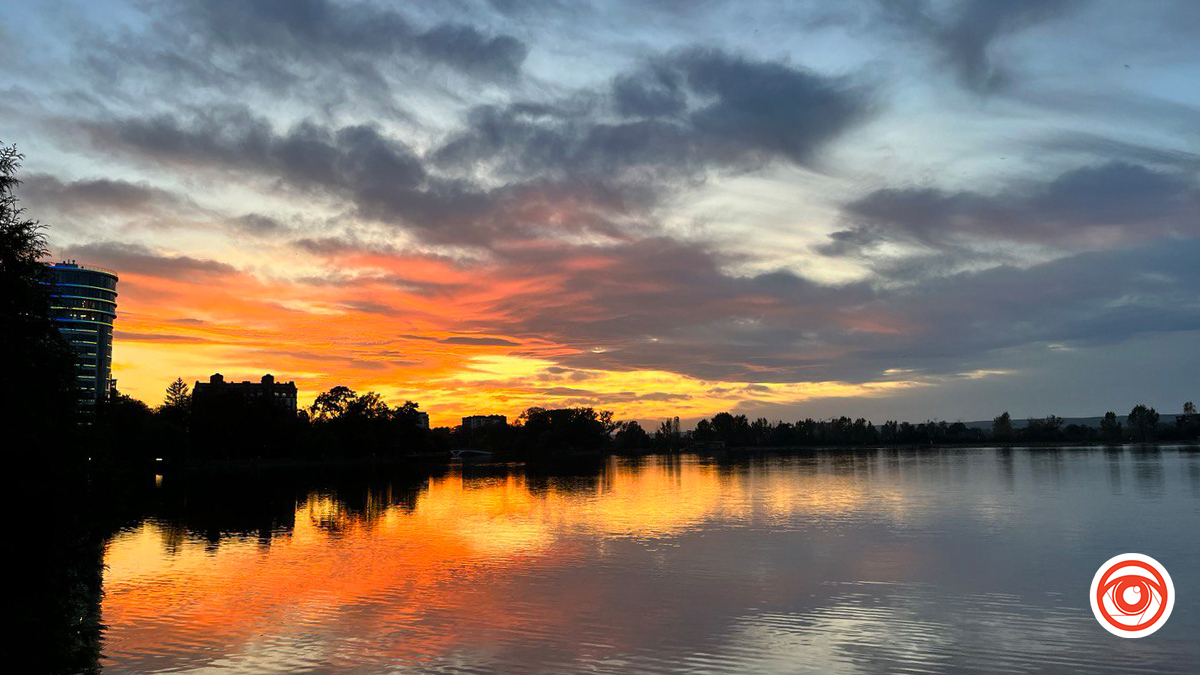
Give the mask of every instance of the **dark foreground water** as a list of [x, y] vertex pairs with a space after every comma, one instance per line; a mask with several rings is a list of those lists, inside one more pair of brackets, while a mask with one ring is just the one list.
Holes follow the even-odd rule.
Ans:
[[[850, 455], [769, 456], [725, 461], [692, 456], [601, 460], [563, 468], [469, 465], [404, 476], [166, 478], [148, 493], [144, 513], [105, 542], [100, 644], [103, 673], [391, 673], [395, 672], [630, 673], [961, 673], [1195, 673], [1200, 667], [1200, 452], [1183, 448], [1117, 450], [960, 450], [930, 453], [875, 451]], [[1122, 552], [1140, 552], [1160, 560], [1173, 576], [1178, 601], [1166, 626], [1148, 639], [1121, 639], [1101, 630], [1086, 599], [1093, 573], [1103, 561]]]

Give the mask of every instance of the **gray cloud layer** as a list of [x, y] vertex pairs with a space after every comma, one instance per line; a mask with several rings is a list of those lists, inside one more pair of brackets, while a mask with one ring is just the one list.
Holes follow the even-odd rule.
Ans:
[[[242, 105], [224, 105], [145, 117], [83, 122], [81, 126], [96, 149], [181, 168], [199, 167], [248, 173], [298, 189], [348, 198], [361, 215], [414, 228], [432, 241], [484, 244], [546, 224], [540, 213], [549, 208], [569, 207], [572, 217], [552, 227], [617, 235], [615, 221], [655, 205], [663, 196], [704, 178], [708, 171], [744, 171], [775, 161], [810, 164], [820, 149], [867, 115], [867, 93], [848, 83], [779, 64], [753, 61], [715, 50], [692, 49], [659, 59], [645, 69], [620, 76], [599, 103], [582, 106], [515, 103], [504, 107], [482, 106], [471, 111], [466, 128], [424, 156], [370, 124], [334, 128], [306, 121], [278, 134], [269, 121]], [[666, 76], [684, 106], [665, 115], [630, 102], [629, 88], [658, 86]], [[482, 166], [502, 185], [487, 187], [476, 174]], [[625, 117], [604, 118], [613, 109], [625, 111]]]
[[[1200, 285], [1200, 269], [1193, 262], [1200, 253], [1200, 241], [1191, 239], [1078, 255], [1024, 268], [1007, 266], [934, 278], [903, 288], [878, 288], [868, 283], [826, 287], [783, 272], [735, 278], [721, 272], [712, 254], [662, 240], [601, 252], [616, 259], [616, 266], [572, 275], [562, 292], [551, 298], [520, 294], [504, 300], [501, 309], [515, 318], [507, 333], [526, 331], [577, 347], [581, 354], [561, 360], [570, 366], [613, 369], [664, 368], [702, 378], [741, 381], [874, 380], [891, 368], [914, 368], [929, 373], [956, 373], [982, 353], [1034, 343], [1098, 344], [1120, 341], [1142, 333], [1200, 330], [1200, 303], [1192, 291]], [[524, 263], [554, 270], [553, 253], [525, 253]]]
[[[162, 171], [193, 185], [227, 184], [327, 205], [372, 228], [401, 230], [448, 263], [507, 278], [546, 282], [488, 303], [496, 324], [467, 326], [447, 344], [518, 348], [522, 339], [548, 340], [579, 350], [559, 360], [566, 368], [662, 369], [708, 379], [747, 382], [880, 379], [889, 367], [946, 375], [975, 367], [997, 351], [1053, 343], [1102, 346], [1144, 334], [1198, 331], [1200, 164], [1193, 134], [1172, 149], [1110, 138], [1101, 131], [1047, 130], [1035, 147], [1056, 167], [956, 188], [829, 165], [829, 158], [864, 135], [876, 143], [895, 94], [871, 72], [846, 75], [730, 48], [722, 38], [659, 47], [652, 39], [622, 55], [622, 67], [592, 80], [572, 72], [565, 85], [528, 72], [538, 62], [536, 28], [602, 11], [563, 2], [541, 13], [518, 1], [450, 20], [436, 5], [393, 8], [368, 2], [190, 0], [142, 3], [144, 26], [79, 31], [72, 46], [82, 88], [61, 93], [60, 144], [138, 172], [149, 179], [31, 177], [24, 189], [32, 204], [52, 204], [61, 213], [133, 213], [191, 208], [192, 201], [150, 182]], [[671, 201], [730, 177], [771, 175], [836, 177], [843, 192], [826, 200], [840, 225], [817, 251], [865, 271], [852, 283], [821, 284], [804, 275], [807, 259], [770, 273], [739, 271], [754, 246], [765, 255], [783, 247], [772, 230], [736, 253], [718, 243], [726, 233], [682, 239], [660, 224]], [[865, 0], [824, 17], [839, 30], [883, 33], [946, 66], [965, 100], [983, 106], [1013, 95], [1022, 73], [1002, 48], [1031, 28], [1057, 26], [1085, 5], [1067, 0], [983, 0], [949, 5], [919, 0], [873, 3]], [[243, 236], [291, 240], [293, 250], [319, 259], [365, 248], [377, 255], [400, 255], [387, 245], [367, 246], [353, 234], [292, 230], [292, 221], [242, 208], [219, 223]], [[222, 263], [109, 241], [110, 232], [68, 250], [69, 255], [152, 276], [234, 273]], [[1068, 97], [1081, 107], [1100, 102], [1135, 118], [1149, 110], [1185, 129], [1198, 113], [1186, 102], [1121, 100], [1121, 92], [1095, 91], [1085, 97], [1024, 91], [1025, 102]], [[415, 89], [441, 91], [440, 127], [411, 137]], [[404, 312], [383, 302], [347, 301], [344, 309], [389, 316]], [[410, 292], [452, 293], [431, 283], [394, 278], [387, 281]], [[1006, 253], [1021, 246], [1050, 250], [1033, 262]], [[356, 279], [330, 277], [304, 283], [353, 286]], [[461, 246], [475, 249], [471, 262], [454, 262]], [[667, 9], [636, 9], [661, 17]]]
[[1121, 161], [1071, 170], [1044, 184], [1017, 186], [993, 195], [969, 191], [950, 192], [933, 188], [891, 188], [874, 191], [846, 205], [847, 218], [859, 224], [856, 228], [835, 233], [824, 251], [835, 255], [873, 244], [881, 239], [914, 240], [927, 245], [941, 245], [951, 240], [1020, 241], [1067, 245], [1102, 238], [1109, 244], [1140, 241], [1165, 236], [1200, 236], [1200, 187], [1195, 173], [1165, 172]]
[[469, 76], [491, 80], [511, 80], [519, 74], [529, 48], [511, 35], [492, 35], [467, 24], [446, 22], [422, 28], [397, 11], [366, 2], [340, 3], [327, 0], [186, 0], [182, 2], [148, 2], [153, 22], [147, 36], [123, 36], [123, 40], [94, 36], [84, 60], [99, 75], [174, 79], [176, 85], [183, 83], [205, 87], [243, 86], [247, 81], [277, 92], [293, 89], [316, 77], [324, 87], [334, 85], [339, 78], [368, 89], [389, 89], [389, 66], [401, 67], [419, 63], [442, 65]]

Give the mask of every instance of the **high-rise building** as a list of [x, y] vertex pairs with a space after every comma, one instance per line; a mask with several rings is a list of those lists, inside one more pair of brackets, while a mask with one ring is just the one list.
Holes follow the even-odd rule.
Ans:
[[50, 316], [75, 353], [76, 361], [76, 382], [81, 409], [93, 410], [96, 404], [107, 396], [113, 384], [111, 376], [113, 325], [116, 317], [118, 277], [114, 271], [64, 261], [49, 266]]

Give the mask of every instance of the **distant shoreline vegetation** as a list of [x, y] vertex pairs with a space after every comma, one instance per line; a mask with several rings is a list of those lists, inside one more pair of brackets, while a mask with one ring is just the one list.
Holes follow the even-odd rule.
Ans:
[[100, 405], [92, 425], [79, 428], [94, 461], [106, 463], [201, 463], [222, 462], [302, 463], [418, 460], [431, 457], [448, 458], [452, 450], [469, 449], [489, 453], [495, 460], [535, 460], [603, 453], [630, 454], [736, 450], [791, 450], [1000, 446], [1046, 446], [1140, 443], [1188, 443], [1200, 441], [1200, 416], [1190, 401], [1173, 420], [1164, 421], [1156, 409], [1138, 404], [1123, 418], [1110, 411], [1096, 425], [1064, 424], [1064, 419], [1053, 415], [1016, 424], [1007, 412], [995, 417], [989, 429], [958, 422], [931, 421], [915, 424], [893, 421], [875, 425], [864, 418], [805, 419], [795, 422], [755, 420], [725, 412], [700, 420], [694, 430], [682, 431], [673, 420], [664, 421], [654, 433], [647, 432], [637, 421], [617, 421], [611, 412], [585, 407], [553, 409], [530, 407], [512, 423], [503, 422], [477, 427], [423, 427], [419, 405], [410, 401], [392, 408], [375, 392], [359, 394], [341, 385], [321, 394], [312, 405], [293, 414], [249, 399], [223, 409], [220, 419], [197, 415], [186, 385], [180, 378], [169, 386], [163, 404], [156, 408], [122, 394]]

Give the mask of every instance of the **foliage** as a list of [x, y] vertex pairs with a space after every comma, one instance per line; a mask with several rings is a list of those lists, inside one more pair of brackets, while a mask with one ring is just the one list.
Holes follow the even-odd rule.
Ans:
[[334, 387], [329, 390], [318, 395], [310, 408], [311, 419], [315, 421], [326, 421], [340, 418], [345, 415], [351, 402], [357, 398], [355, 392], [348, 387], [339, 385]]
[[318, 451], [345, 456], [396, 456], [429, 450], [433, 440], [422, 424], [418, 403], [408, 401], [393, 410], [377, 392], [369, 392], [359, 395], [348, 387], [338, 385], [317, 396], [309, 410], [312, 429], [311, 437]]
[[33, 442], [37, 435], [52, 429], [60, 431], [73, 425], [77, 401], [74, 385], [74, 356], [49, 317], [49, 296], [46, 289], [47, 271], [42, 261], [49, 253], [43, 225], [26, 218], [14, 192], [20, 182], [16, 177], [23, 156], [14, 147], [0, 144], [0, 325], [4, 329], [7, 353], [20, 356], [8, 360], [0, 373], [0, 391], [19, 394], [5, 397], [5, 404], [0, 407], [0, 428], [4, 429], [11, 447]]
[[539, 454], [579, 451], [596, 451], [606, 446], [610, 440], [610, 434], [618, 427], [610, 411], [597, 411], [589, 407], [550, 409], [531, 407], [522, 413], [519, 419], [521, 424], [518, 442], [525, 448]]
[[191, 398], [188, 385], [180, 378], [178, 378], [167, 387], [162, 407], [180, 410], [187, 409], [191, 403]]
[[1106, 412], [1100, 423], [1100, 435], [1106, 441], [1112, 442], [1121, 440], [1123, 433], [1122, 425], [1118, 420], [1117, 415], [1112, 411]]
[[1009, 412], [1006, 411], [992, 420], [992, 429], [993, 439], [1000, 441], [1012, 439], [1014, 433], [1011, 416]]
[[1044, 418], [1036, 419], [1029, 419], [1026, 425], [1017, 436], [1022, 440], [1032, 442], [1051, 442], [1064, 440], [1064, 435], [1062, 428], [1064, 419], [1055, 415], [1049, 415]]
[[1146, 441], [1151, 439], [1158, 424], [1160, 417], [1159, 413], [1152, 407], [1148, 407], [1143, 404], [1137, 404], [1130, 412], [1127, 419], [1130, 430], [1134, 432], [1137, 439], [1141, 441]]
[[1177, 431], [1178, 435], [1181, 440], [1195, 440], [1200, 439], [1200, 415], [1197, 414], [1197, 409], [1194, 403], [1189, 401], [1184, 404], [1182, 415], [1178, 416], [1176, 422]]
[[626, 451], [633, 450], [641, 450], [649, 448], [651, 444], [651, 437], [641, 426], [637, 421], [631, 421], [621, 424], [614, 438], [614, 443], [617, 449]]

